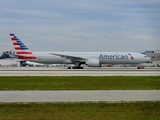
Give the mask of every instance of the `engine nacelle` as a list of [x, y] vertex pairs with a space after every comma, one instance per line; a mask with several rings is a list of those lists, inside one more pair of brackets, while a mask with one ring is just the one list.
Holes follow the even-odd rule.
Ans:
[[90, 59], [85, 63], [89, 66], [87, 67], [102, 67], [102, 64], [100, 64], [99, 59]]

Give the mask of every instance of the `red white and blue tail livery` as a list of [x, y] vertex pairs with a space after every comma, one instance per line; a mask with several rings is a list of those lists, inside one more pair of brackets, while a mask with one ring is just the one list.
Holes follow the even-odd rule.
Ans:
[[29, 60], [37, 59], [36, 56], [34, 56], [32, 52], [30, 51], [32, 50], [30, 50], [22, 43], [20, 39], [16, 38], [18, 37], [13, 34], [10, 34], [12, 42], [14, 46], [16, 54], [18, 58], [18, 59]]

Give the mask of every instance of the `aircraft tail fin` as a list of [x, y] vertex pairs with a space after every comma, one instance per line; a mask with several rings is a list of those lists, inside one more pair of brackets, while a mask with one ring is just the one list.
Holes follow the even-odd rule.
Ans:
[[18, 36], [14, 36], [16, 35], [11, 33], [10, 35], [11, 39], [12, 42], [15, 49], [16, 54], [18, 57], [18, 59], [28, 60], [32, 60], [37, 59], [36, 56], [34, 56], [31, 50], [29, 50], [27, 46], [23, 44], [21, 40], [18, 38], [16, 37]]

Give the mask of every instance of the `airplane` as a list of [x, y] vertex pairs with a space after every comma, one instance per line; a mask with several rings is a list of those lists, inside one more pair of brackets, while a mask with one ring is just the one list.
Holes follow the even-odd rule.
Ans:
[[31, 66], [35, 67], [36, 66], [45, 66], [45, 64], [37, 63], [35, 62], [25, 61], [25, 64]]
[[89, 67], [102, 67], [102, 64], [137, 64], [146, 62], [150, 61], [150, 58], [143, 54], [134, 52], [33, 52], [24, 44], [22, 42], [15, 34], [12, 33], [10, 34], [11, 40], [15, 49], [16, 54], [17, 58], [22, 60], [39, 63], [46, 64], [70, 64], [75, 66], [71, 67], [69, 65], [68, 69], [82, 69], [84, 68], [80, 66], [82, 65], [86, 65]]

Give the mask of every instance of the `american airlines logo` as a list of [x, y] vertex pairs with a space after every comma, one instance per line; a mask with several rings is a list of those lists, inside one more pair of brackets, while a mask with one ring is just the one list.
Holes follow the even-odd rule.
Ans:
[[[100, 54], [99, 59], [129, 59], [129, 56], [130, 56], [131, 59], [134, 59], [134, 57], [129, 52], [128, 55], [118, 55], [118, 54], [115, 54], [115, 55], [103, 55], [103, 54]], [[130, 55], [128, 56], [128, 55]]]

